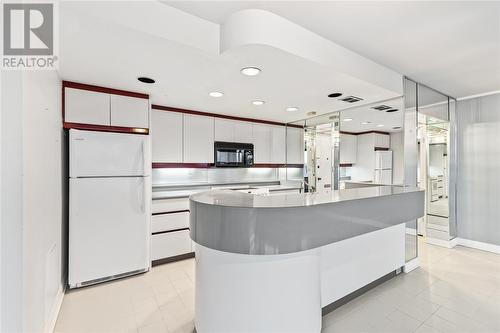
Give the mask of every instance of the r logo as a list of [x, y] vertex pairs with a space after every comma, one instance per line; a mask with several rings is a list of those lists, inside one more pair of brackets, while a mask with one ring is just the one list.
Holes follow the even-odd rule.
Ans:
[[10, 3], [4, 4], [3, 13], [4, 31], [3, 35], [4, 45], [4, 55], [18, 56], [19, 55], [53, 55], [54, 50], [53, 46], [54, 35], [53, 4], [47, 3], [34, 3], [30, 4], [22, 3]]

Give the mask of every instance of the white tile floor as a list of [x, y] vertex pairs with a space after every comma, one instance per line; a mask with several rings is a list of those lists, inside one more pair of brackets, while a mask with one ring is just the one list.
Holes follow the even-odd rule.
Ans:
[[[447, 249], [419, 242], [421, 268], [407, 274], [403, 274], [383, 284], [323, 317], [323, 332], [500, 332], [500, 255], [459, 247]], [[67, 293], [56, 326], [56, 332], [193, 332], [194, 292], [194, 261], [192, 259], [153, 268], [152, 272], [135, 277]]]

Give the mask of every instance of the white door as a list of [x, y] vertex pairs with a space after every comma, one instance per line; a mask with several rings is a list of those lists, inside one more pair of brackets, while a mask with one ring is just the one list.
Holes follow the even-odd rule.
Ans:
[[375, 168], [378, 169], [391, 169], [392, 167], [392, 151], [377, 151], [375, 154]]
[[69, 283], [71, 287], [79, 283], [139, 270], [147, 269], [149, 265], [150, 231], [150, 212], [147, 204], [150, 200], [150, 190], [151, 186], [149, 177], [111, 177], [107, 178], [88, 178], [70, 179], [69, 232]]
[[234, 142], [249, 143], [253, 143], [253, 128], [252, 123], [248, 122], [240, 121], [235, 121], [234, 124]]
[[146, 166], [149, 160], [148, 147], [148, 136], [144, 135], [100, 132], [74, 130], [70, 130], [70, 177], [74, 178], [79, 177], [134, 176], [139, 176], [146, 175], [148, 168]]
[[212, 117], [185, 114], [183, 121], [183, 136], [184, 140], [183, 151], [183, 163], [214, 163], [214, 118]]
[[65, 122], [91, 124], [110, 126], [110, 95], [96, 92], [70, 88], [65, 88], [65, 107], [64, 111], [65, 115]]
[[286, 128], [283, 126], [271, 126], [271, 163], [276, 164], [286, 164]]
[[112, 126], [144, 128], [149, 128], [149, 100], [147, 99], [116, 95], [111, 95], [111, 113], [110, 117]]
[[379, 169], [375, 170], [375, 178], [374, 182], [377, 184], [385, 184], [387, 185], [392, 184], [392, 170], [390, 169]]
[[230, 142], [234, 142], [235, 121], [226, 119], [219, 118], [215, 118], [215, 131], [214, 135], [215, 137], [215, 141]]
[[271, 163], [271, 128], [269, 125], [259, 124], [253, 124], [253, 131], [254, 153], [254, 163], [258, 164], [261, 163]]
[[154, 162], [175, 163], [182, 163], [183, 145], [183, 113], [167, 112], [159, 110], [152, 110], [151, 133], [152, 158]]
[[286, 127], [286, 148], [287, 154], [286, 158], [288, 164], [304, 164], [304, 140], [303, 135], [304, 131], [302, 128]]

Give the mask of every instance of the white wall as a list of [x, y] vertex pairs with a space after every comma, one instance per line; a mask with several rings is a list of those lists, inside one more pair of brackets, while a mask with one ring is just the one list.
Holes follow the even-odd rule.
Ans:
[[462, 238], [491, 244], [500, 245], [500, 148], [498, 135], [500, 131], [500, 94], [492, 95], [458, 102], [457, 109], [457, 148], [458, 152], [457, 203], [457, 235]]
[[403, 184], [404, 180], [404, 133], [402, 130], [401, 132], [391, 133], [390, 136], [390, 148], [393, 152], [393, 171], [392, 169], [393, 177], [393, 184]]
[[1, 161], [0, 196], [1, 247], [0, 251], [1, 269], [0, 302], [1, 306], [0, 317], [1, 323], [0, 332], [18, 332], [22, 330], [22, 234], [22, 138], [22, 73], [13, 71], [1, 71], [2, 99], [1, 108]]
[[[50, 328], [51, 321], [55, 316], [58, 303], [62, 300], [63, 280], [62, 257], [63, 253], [62, 154], [61, 85], [58, 75], [53, 71], [25, 71], [16, 78], [2, 79], [3, 94], [8, 87], [16, 88], [17, 95], [1, 96], [10, 100], [10, 109], [2, 109], [2, 123], [7, 129], [6, 133], [2, 132], [2, 148], [7, 146], [7, 151], [2, 149], [2, 208], [8, 207], [9, 211], [2, 210], [2, 331], [41, 332]], [[9, 136], [10, 142], [4, 140], [4, 134]], [[4, 213], [8, 213], [8, 220], [4, 219]], [[6, 117], [9, 122], [5, 124]], [[3, 283], [6, 276], [8, 280]], [[4, 298], [6, 292], [9, 296]]]

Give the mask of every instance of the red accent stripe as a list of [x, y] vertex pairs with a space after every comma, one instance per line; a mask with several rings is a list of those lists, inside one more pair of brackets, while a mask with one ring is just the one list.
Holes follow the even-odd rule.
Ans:
[[68, 129], [76, 129], [94, 131], [114, 132], [123, 133], [127, 133], [145, 135], [149, 135], [149, 129], [145, 128], [131, 128], [127, 127], [109, 126], [103, 125], [85, 124], [65, 122], [63, 124], [63, 128]]
[[149, 95], [147, 94], [134, 92], [123, 90], [92, 85], [62, 80], [63, 91], [65, 87], [78, 89], [91, 91], [119, 95], [125, 96], [145, 99], [149, 99]]
[[354, 165], [351, 163], [340, 163], [339, 166], [342, 167], [351, 167]]
[[241, 121], [245, 121], [249, 122], [267, 124], [272, 125], [285, 126], [297, 128], [303, 128], [303, 126], [291, 124], [282, 123], [278, 122], [259, 119], [240, 117], [220, 114], [191, 110], [164, 106], [153, 104], [151, 107], [152, 109], [171, 112], [174, 112], [197, 115], [213, 117], [234, 120]]

